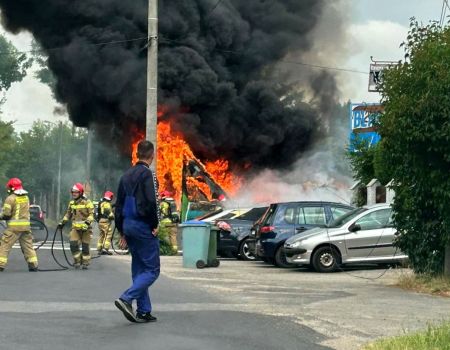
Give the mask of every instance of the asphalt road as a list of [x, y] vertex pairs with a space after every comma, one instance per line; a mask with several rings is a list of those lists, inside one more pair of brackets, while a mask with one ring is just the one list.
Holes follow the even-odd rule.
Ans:
[[[201, 349], [304, 349], [313, 350], [330, 348], [319, 344], [328, 338], [314, 331], [309, 327], [293, 322], [292, 317], [271, 315], [245, 310], [246, 300], [242, 301], [241, 306], [236, 308], [222, 293], [212, 293], [203, 286], [186, 279], [173, 278], [163, 273], [151, 290], [154, 307], [154, 315], [158, 317], [158, 322], [150, 324], [130, 324], [115, 307], [113, 301], [130, 285], [129, 257], [104, 257], [94, 260], [88, 271], [75, 270], [29, 273], [19, 248], [14, 249], [6, 270], [0, 274], [0, 349], [30, 350], [51, 349], [109, 349]], [[39, 250], [40, 268], [57, 268], [51, 258], [49, 250]], [[180, 264], [180, 257], [163, 258], [163, 271], [173, 263]], [[56, 255], [62, 260], [61, 250]]]

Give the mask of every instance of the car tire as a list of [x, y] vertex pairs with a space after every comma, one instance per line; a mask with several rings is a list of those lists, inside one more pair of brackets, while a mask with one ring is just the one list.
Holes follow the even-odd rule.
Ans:
[[312, 259], [312, 264], [314, 268], [317, 272], [335, 272], [340, 264], [340, 258], [339, 254], [335, 248], [330, 246], [324, 246], [317, 249], [314, 253]]
[[248, 238], [246, 238], [240, 243], [239, 250], [239, 256], [241, 260], [248, 261], [254, 261], [256, 260], [256, 256], [253, 254], [251, 252], [247, 244]]
[[295, 267], [295, 265], [288, 262], [287, 263], [286, 256], [283, 250], [283, 246], [280, 246], [277, 250], [275, 254], [275, 258], [274, 261], [276, 266], [282, 268], [290, 268]]

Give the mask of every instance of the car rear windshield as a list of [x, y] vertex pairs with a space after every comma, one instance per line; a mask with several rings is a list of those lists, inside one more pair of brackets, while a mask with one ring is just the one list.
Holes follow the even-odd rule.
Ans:
[[247, 212], [235, 218], [236, 219], [241, 220], [245, 220], [254, 222], [258, 220], [267, 210], [268, 207], [262, 207], [260, 208], [254, 208]]
[[342, 226], [361, 213], [367, 210], [366, 208], [357, 208], [339, 217], [328, 225], [329, 228], [335, 228], [340, 227]]
[[261, 224], [264, 226], [270, 224], [273, 220], [277, 207], [276, 203], [275, 205], [271, 205], [262, 218]]

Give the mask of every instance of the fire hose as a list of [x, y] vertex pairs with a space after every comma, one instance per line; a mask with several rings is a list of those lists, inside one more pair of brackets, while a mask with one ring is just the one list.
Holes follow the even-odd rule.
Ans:
[[[64, 271], [75, 265], [70, 261], [67, 255], [66, 250], [64, 243], [64, 239], [63, 232], [62, 228], [57, 227], [53, 235], [51, 247], [50, 249], [52, 257], [54, 261], [59, 267], [54, 269], [44, 269], [38, 268], [38, 271], [43, 272], [49, 272]], [[55, 248], [56, 240], [59, 232], [61, 243], [62, 252], [63, 250], [64, 259], [68, 266], [65, 265], [59, 261], [55, 254]], [[34, 219], [30, 219], [30, 221], [34, 221], [40, 223], [45, 230], [46, 234], [44, 239], [39, 245], [34, 248], [36, 252], [47, 243], [50, 234], [48, 228], [42, 221]], [[111, 246], [114, 252], [118, 255], [124, 255], [128, 254], [128, 250], [120, 252], [117, 251], [114, 246], [114, 236], [117, 228], [114, 228], [111, 239]], [[0, 222], [0, 225], [6, 228], [3, 222]], [[93, 259], [101, 257], [101, 255], [96, 257], [90, 258]], [[102, 243], [104, 244], [106, 240]]]

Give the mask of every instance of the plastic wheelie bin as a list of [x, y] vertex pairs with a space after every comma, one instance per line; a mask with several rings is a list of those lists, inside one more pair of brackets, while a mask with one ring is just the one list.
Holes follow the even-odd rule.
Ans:
[[192, 267], [202, 268], [212, 266], [210, 267], [215, 267], [219, 266], [219, 261], [216, 254], [217, 244], [216, 237], [217, 233], [211, 230], [211, 226], [207, 223], [200, 221], [189, 221], [179, 226], [182, 231], [183, 261], [183, 267], [194, 268]]

